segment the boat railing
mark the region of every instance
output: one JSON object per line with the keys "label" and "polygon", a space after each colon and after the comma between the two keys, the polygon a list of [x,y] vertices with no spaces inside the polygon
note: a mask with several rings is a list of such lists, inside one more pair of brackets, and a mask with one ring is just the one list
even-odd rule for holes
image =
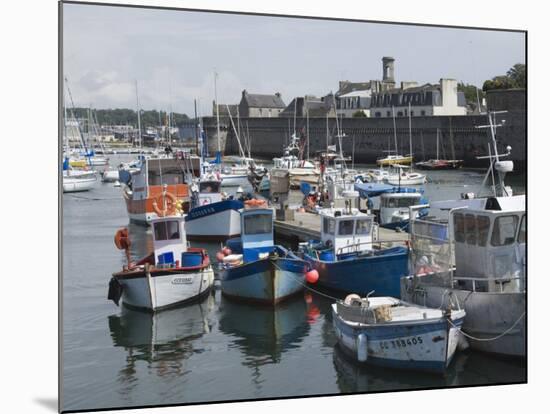
{"label": "boat railing", "polygon": [[[483,292],[487,291],[493,293],[509,293],[504,290],[506,284],[517,280],[519,285],[525,286],[523,282],[525,278],[524,276],[502,277],[497,278],[477,277],[462,277],[454,275],[453,280],[454,282],[463,281],[471,282],[471,288],[473,292],[477,292],[478,290]],[[484,287],[491,284],[495,284],[493,286],[498,286],[497,292],[492,289],[487,289]],[[522,290],[519,286],[517,290]]]}
{"label": "boat railing", "polygon": [[360,246],[372,245],[374,248],[369,250],[373,250],[377,249],[380,250],[385,247],[390,246],[394,246],[395,240],[391,241],[391,240],[375,240],[371,241],[368,241],[356,243],[338,248],[336,251],[336,254],[339,255],[347,253],[351,253],[362,252],[368,249],[359,249]]}

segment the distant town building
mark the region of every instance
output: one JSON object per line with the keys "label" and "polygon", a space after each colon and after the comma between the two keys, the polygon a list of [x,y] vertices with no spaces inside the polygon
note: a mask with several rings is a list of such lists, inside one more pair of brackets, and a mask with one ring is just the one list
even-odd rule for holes
{"label": "distant town building", "polygon": [[251,94],[244,90],[243,89],[241,100],[239,104],[239,112],[241,117],[278,117],[280,113],[284,110],[286,106],[281,98],[281,93],[276,93],[273,95]]}
{"label": "distant town building", "polygon": [[411,109],[411,116],[432,116],[455,115],[466,115],[467,112],[465,94],[457,91],[457,81],[453,79],[441,79],[439,83],[434,85],[428,83],[423,85],[419,86],[414,82],[402,82],[401,87],[382,91],[378,93],[373,93],[371,97],[370,117],[392,117],[392,107],[395,112],[395,117],[408,116],[409,104]]}
{"label": "distant town building", "polygon": [[294,98],[291,102],[279,115],[279,117],[294,117],[294,112],[296,108],[296,117],[309,117],[313,118],[318,117],[335,117],[335,112],[332,104],[332,100],[317,97],[309,95],[305,95],[307,96]]}

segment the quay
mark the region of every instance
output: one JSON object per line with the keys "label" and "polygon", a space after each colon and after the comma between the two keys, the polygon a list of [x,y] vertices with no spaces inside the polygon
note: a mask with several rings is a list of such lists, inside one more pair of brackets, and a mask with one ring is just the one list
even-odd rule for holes
{"label": "quay", "polygon": [[[306,213],[294,212],[294,220],[274,220],[274,228],[276,236],[292,240],[307,241],[313,239],[320,239],[320,216],[312,213]],[[399,232],[389,229],[379,228],[378,240],[396,245],[404,245],[410,235],[406,232]]]}

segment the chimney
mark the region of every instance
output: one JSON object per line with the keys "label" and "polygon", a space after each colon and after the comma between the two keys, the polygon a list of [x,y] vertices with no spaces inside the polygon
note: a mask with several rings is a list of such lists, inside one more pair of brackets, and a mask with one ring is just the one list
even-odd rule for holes
{"label": "chimney", "polygon": [[387,57],[387,56],[382,58],[383,66],[383,82],[390,83],[395,83],[394,74],[394,63],[395,59],[392,57]]}
{"label": "chimney", "polygon": [[280,92],[276,92],[275,95],[276,96],[279,98],[281,98],[281,96]]}

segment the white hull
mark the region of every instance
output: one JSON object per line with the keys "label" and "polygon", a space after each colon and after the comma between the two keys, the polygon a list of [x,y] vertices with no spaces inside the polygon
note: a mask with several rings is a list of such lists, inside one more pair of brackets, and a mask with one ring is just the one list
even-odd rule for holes
{"label": "white hull", "polygon": [[233,187],[244,186],[248,184],[248,176],[245,174],[241,175],[229,174],[221,174],[222,183],[222,187]]}
{"label": "white hull", "polygon": [[102,181],[105,182],[114,182],[119,180],[119,174],[118,170],[105,170],[102,174]]}
{"label": "white hull", "polygon": [[184,272],[180,273],[172,272],[168,274],[160,276],[152,276],[148,275],[134,278],[122,277],[116,278],[123,288],[122,298],[122,302],[127,305],[132,307],[153,310],[158,310],[184,302],[192,300],[207,292],[212,287],[214,280],[214,273],[210,266],[204,269],[194,272]]}
{"label": "white hull", "polygon": [[63,176],[63,193],[76,192],[87,191],[93,188],[97,181],[97,177],[93,174],[85,174],[87,175],[75,176]]}
{"label": "white hull", "polygon": [[237,210],[230,209],[222,211],[192,220],[185,223],[188,238],[193,238],[197,239],[202,238],[226,238],[240,235],[241,230],[240,221],[240,214]]}
{"label": "white hull", "polygon": [[425,183],[426,181],[426,177],[422,175],[418,177],[401,177],[401,179],[398,178],[400,177],[391,176],[387,179],[387,183],[393,185],[404,185],[402,186],[411,185],[421,185]]}

